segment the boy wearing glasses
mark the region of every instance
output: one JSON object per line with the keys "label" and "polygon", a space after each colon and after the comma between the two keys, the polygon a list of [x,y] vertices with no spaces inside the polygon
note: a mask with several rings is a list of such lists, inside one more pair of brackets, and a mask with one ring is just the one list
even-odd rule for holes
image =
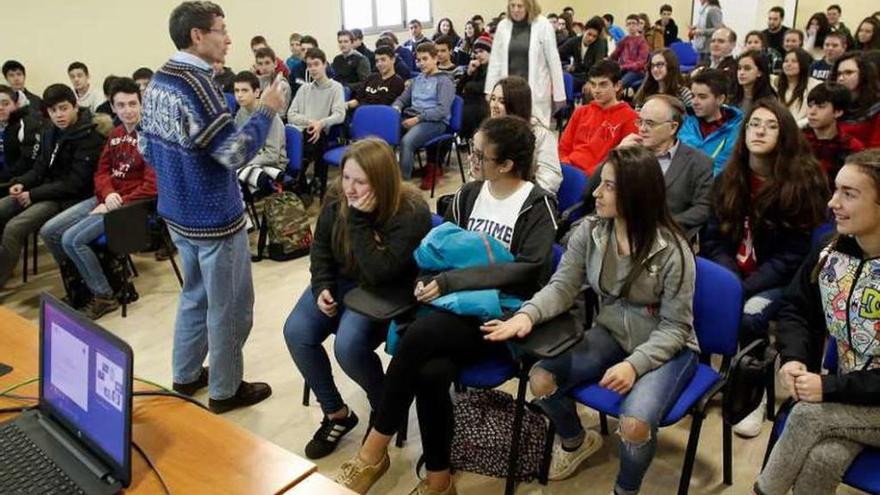
{"label": "boy wearing glasses", "polygon": [[[619,146],[643,145],[652,151],[657,158],[664,176],[666,187],[666,200],[674,219],[685,231],[690,239],[694,239],[702,226],[708,221],[711,208],[711,190],[713,182],[712,161],[706,154],[683,143],[677,138],[686,114],[686,108],[680,100],[672,96],[659,94],[649,97],[640,110],[636,125],[639,132],[626,136]],[[603,164],[594,173],[587,187],[584,199],[588,205],[594,205],[595,201],[592,193],[600,184]]]}
{"label": "boy wearing glasses", "polygon": [[578,107],[572,116],[559,142],[559,154],[560,162],[573,165],[584,171],[587,175],[592,176],[599,163],[603,161],[608,152],[620,143],[625,136],[638,132],[635,122],[639,115],[626,103],[619,101],[617,96],[621,88],[621,71],[618,63],[608,60],[602,60],[591,67],[588,73],[588,86],[593,99],[589,104]]}

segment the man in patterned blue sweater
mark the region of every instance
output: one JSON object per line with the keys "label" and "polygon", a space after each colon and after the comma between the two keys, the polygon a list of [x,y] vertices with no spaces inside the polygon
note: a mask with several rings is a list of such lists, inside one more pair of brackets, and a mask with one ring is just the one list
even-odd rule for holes
{"label": "man in patterned blue sweater", "polygon": [[[230,39],[226,30],[223,9],[208,1],[187,1],[175,8],[171,15],[169,27],[171,37],[178,51],[155,75],[145,92],[139,144],[145,159],[154,166],[157,176],[159,213],[166,221],[183,263],[184,285],[179,302],[173,345],[173,378],[175,391],[190,395],[207,385],[209,389],[209,408],[217,414],[257,403],[272,395],[267,383],[243,382],[243,347],[252,326],[254,296],[243,204],[235,171],[250,161],[263,145],[272,121],[284,104],[277,80],[263,94],[261,103],[244,126],[237,130],[224,97],[212,82],[212,63],[224,62]],[[201,367],[207,355],[210,368]]]}

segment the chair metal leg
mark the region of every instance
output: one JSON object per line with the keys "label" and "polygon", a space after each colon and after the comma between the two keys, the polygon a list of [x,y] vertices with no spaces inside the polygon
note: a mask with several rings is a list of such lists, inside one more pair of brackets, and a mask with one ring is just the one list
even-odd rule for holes
{"label": "chair metal leg", "polygon": [[28,274],[29,254],[29,241],[26,239],[23,246],[22,267],[22,282],[27,283]]}
{"label": "chair metal leg", "polygon": [[608,424],[607,415],[604,413],[600,413],[600,430],[602,435],[608,435],[609,431],[608,428]]}
{"label": "chair metal leg", "polygon": [[722,431],[723,437],[723,480],[726,485],[732,485],[732,465],[733,461],[732,448],[732,426],[727,421],[723,421],[723,427]]}
{"label": "chair metal leg", "polygon": [[766,388],[767,401],[766,408],[766,417],[770,422],[775,421],[775,366],[768,369],[768,375],[766,378],[767,387]]}
{"label": "chair metal leg", "polygon": [[402,448],[407,440],[408,432],[408,423],[409,419],[408,414],[405,415],[401,424],[397,431],[396,436],[395,444],[398,448]]}
{"label": "chair metal leg", "polygon": [[695,460],[696,453],[704,417],[702,413],[697,413],[692,415],[692,425],[689,437],[679,485],[678,495],[687,495],[689,490],[689,486]]}
{"label": "chair metal leg", "polygon": [[309,384],[304,384],[303,390],[302,403],[303,406],[309,406],[310,402],[310,389],[308,385]]}
{"label": "chair metal leg", "polygon": [[516,477],[521,439],[521,430],[526,406],[525,404],[526,386],[528,382],[528,368],[522,361],[519,366],[517,395],[515,401],[515,410],[512,433],[511,448],[509,454],[507,476],[505,487],[505,495],[513,495],[516,485]]}
{"label": "chair metal leg", "polygon": [[458,162],[461,176],[463,185],[466,181],[466,179],[464,169],[464,163],[461,156],[461,151],[458,145],[454,144],[455,149]]}
{"label": "chair metal leg", "polygon": [[131,256],[127,254],[126,259],[129,267],[132,271],[132,275],[135,277],[139,277],[139,272],[138,272]]}
{"label": "chair metal leg", "polygon": [[38,275],[38,248],[37,244],[38,240],[38,234],[35,232],[33,235],[33,250],[32,257],[33,255],[32,266],[32,271],[33,275]]}

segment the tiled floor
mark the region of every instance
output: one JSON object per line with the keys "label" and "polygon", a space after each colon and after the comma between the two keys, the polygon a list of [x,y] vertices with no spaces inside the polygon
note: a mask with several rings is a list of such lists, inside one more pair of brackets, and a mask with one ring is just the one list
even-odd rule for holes
{"label": "tiled floor", "polygon": [[[304,258],[284,263],[265,261],[253,265],[253,275],[256,293],[255,324],[245,349],[246,379],[268,381],[275,391],[270,399],[254,407],[229,413],[226,418],[302,456],[304,444],[320,423],[321,413],[314,399],[308,408],[301,405],[303,380],[295,368],[283,341],[282,328],[288,314],[309,280],[308,259]],[[135,352],[135,372],[139,376],[170,385],[171,338],[179,287],[169,264],[155,262],[150,254],[134,257],[140,276],[134,280],[141,299],[129,307],[129,316],[123,320],[118,312],[102,318],[100,323],[129,342]],[[704,424],[691,486],[692,494],[747,494],[759,468],[767,441],[767,427],[760,437],[750,440],[734,439],[734,486],[728,487],[721,482],[721,431],[720,406],[716,402]],[[518,486],[518,494],[604,494],[610,491],[617,469],[617,437],[612,433],[601,448],[572,479],[543,486],[535,482]],[[667,494],[676,492],[690,424],[687,420],[660,431],[658,454],[644,481],[643,494]],[[0,293],[0,303],[36,322],[39,292],[63,293],[57,270],[49,255],[41,250],[40,273],[23,286],[14,278],[10,287]],[[401,449],[391,447],[392,468],[370,493],[378,494],[406,494],[416,485],[414,465],[421,451],[414,407],[411,411],[409,442]],[[365,426],[360,426],[344,440],[337,453],[317,462],[319,471],[332,475],[343,461],[356,453]],[[461,472],[456,477],[460,494],[502,493],[504,481]],[[369,412],[364,394],[337,368],[335,372],[340,390],[348,403],[365,419]],[[450,170],[438,195],[453,192],[460,184],[457,170]],[[586,426],[598,429],[598,416],[584,408],[581,418]],[[841,489],[840,493],[857,493]],[[512,392],[511,382],[505,388]]]}

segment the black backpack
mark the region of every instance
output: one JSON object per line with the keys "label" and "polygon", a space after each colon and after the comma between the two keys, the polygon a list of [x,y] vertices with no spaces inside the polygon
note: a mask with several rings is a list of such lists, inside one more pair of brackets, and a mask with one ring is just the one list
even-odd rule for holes
{"label": "black backpack", "polygon": [[740,351],[733,359],[731,363],[723,396],[722,415],[729,424],[737,424],[758,407],[767,388],[767,384],[774,379],[777,351],[764,340],[756,340]]}
{"label": "black backpack", "polygon": [[[454,406],[454,433],[451,448],[451,468],[499,478],[507,478],[508,457],[511,449],[512,433],[515,410],[515,400],[510,394],[494,389],[471,389],[458,394]],[[514,478],[519,481],[528,481],[536,479],[544,479],[549,468],[554,432],[549,419],[534,406],[527,404],[520,433],[521,437],[517,467]]]}

